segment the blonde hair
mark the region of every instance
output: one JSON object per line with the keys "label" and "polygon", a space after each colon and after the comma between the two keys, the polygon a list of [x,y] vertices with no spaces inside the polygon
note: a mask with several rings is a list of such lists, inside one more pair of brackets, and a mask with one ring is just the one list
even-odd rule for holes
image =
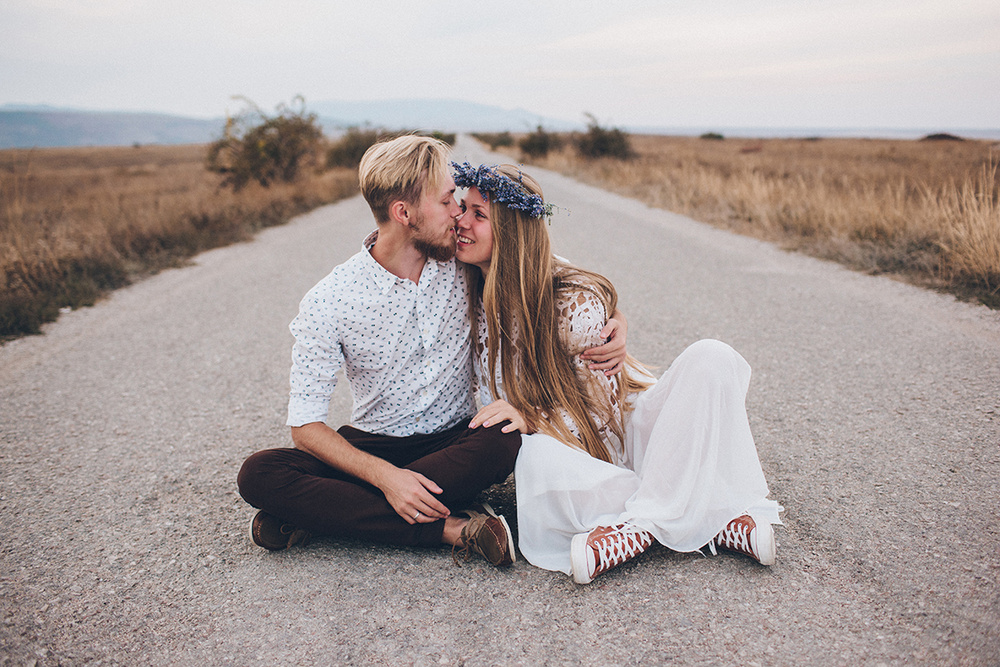
{"label": "blonde hair", "polygon": [[436,138],[413,135],[405,135],[394,139],[374,144],[364,154],[359,167],[359,178],[361,190],[372,211],[377,222],[382,223],[389,221],[389,208],[394,201],[403,201],[414,204],[418,202],[425,188],[429,187],[434,190],[441,186],[448,176],[448,159],[450,150],[446,144]]}
{"label": "blonde hair", "polygon": [[[481,298],[488,332],[487,371],[493,396],[497,396],[496,365],[499,356],[503,392],[509,402],[524,415],[529,427],[580,447],[596,458],[611,462],[608,446],[600,434],[605,425],[623,442],[625,419],[629,404],[626,398],[629,393],[646,389],[650,383],[633,377],[629,369],[642,372],[642,365],[629,356],[617,382],[617,402],[621,408],[621,419],[613,420],[612,396],[592,396],[578,377],[572,361],[560,338],[556,296],[562,289],[589,290],[601,300],[609,317],[617,307],[617,294],[611,282],[599,274],[573,267],[553,257],[545,218],[530,218],[523,213],[489,199],[493,243],[490,266],[482,281],[473,281],[473,304]],[[541,188],[535,180],[515,166],[503,165],[495,170],[521,184],[528,193],[542,196]],[[560,415],[564,409],[581,434],[578,439]],[[596,423],[593,414],[601,415],[603,424]]]}

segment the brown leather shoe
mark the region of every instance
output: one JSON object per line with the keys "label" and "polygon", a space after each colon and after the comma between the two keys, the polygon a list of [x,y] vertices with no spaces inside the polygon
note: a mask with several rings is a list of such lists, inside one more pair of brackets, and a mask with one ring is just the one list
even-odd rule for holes
{"label": "brown leather shoe", "polygon": [[305,546],[311,537],[311,533],[298,529],[292,524],[283,521],[275,516],[260,510],[252,519],[250,527],[250,536],[253,542],[263,548],[274,551],[287,549],[296,545]]}
{"label": "brown leather shoe", "polygon": [[463,529],[461,535],[462,547],[456,552],[457,545],[452,551],[453,559],[460,566],[459,557],[467,562],[471,557],[471,552],[477,553],[496,566],[507,566],[515,561],[514,546],[511,531],[503,516],[498,516],[487,503],[459,512],[470,517],[468,524]]}

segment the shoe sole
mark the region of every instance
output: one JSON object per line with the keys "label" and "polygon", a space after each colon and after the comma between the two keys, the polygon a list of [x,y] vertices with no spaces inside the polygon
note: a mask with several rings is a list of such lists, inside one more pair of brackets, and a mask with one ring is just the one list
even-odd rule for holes
{"label": "shoe sole", "polygon": [[581,533],[574,536],[571,543],[571,566],[574,582],[581,585],[585,585],[591,583],[593,579],[589,574],[589,569],[586,556],[586,543],[590,533]]}
{"label": "shoe sole", "polygon": [[496,514],[492,507],[486,503],[482,503],[481,505],[488,515],[498,519],[504,528],[508,543],[508,552],[511,558],[511,564],[513,564],[516,560],[512,533],[503,515]]}
{"label": "shoe sole", "polygon": [[262,514],[267,514],[262,510],[255,513],[251,519],[248,532],[251,542],[258,547],[272,552],[286,549],[286,546],[271,546],[263,544],[256,538],[254,528],[258,517]]}
{"label": "shoe sole", "polygon": [[255,535],[254,527],[258,516],[263,512],[262,510],[255,513],[251,519],[249,525],[248,531],[248,535],[252,543],[257,546],[265,549],[271,551],[276,550],[259,543]]}
{"label": "shoe sole", "polygon": [[[760,557],[759,561],[761,565],[770,566],[774,564],[776,560],[776,541],[773,526],[769,523],[762,524],[757,522],[757,536],[757,551]],[[761,540],[762,534],[762,528],[766,528],[763,532],[769,539],[765,540],[766,544],[762,544]]]}

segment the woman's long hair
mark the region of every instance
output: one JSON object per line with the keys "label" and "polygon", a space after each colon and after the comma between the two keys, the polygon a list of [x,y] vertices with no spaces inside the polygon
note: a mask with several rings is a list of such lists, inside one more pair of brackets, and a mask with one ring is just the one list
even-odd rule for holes
{"label": "woman's long hair", "polygon": [[[534,218],[495,202],[491,196],[489,200],[493,244],[490,268],[482,280],[473,281],[472,305],[482,299],[488,334],[488,377],[493,395],[497,397],[496,366],[499,355],[503,392],[510,403],[524,415],[529,427],[580,447],[596,458],[611,462],[609,447],[601,436],[601,430],[608,426],[623,444],[629,393],[647,388],[650,383],[629,374],[630,367],[642,374],[642,366],[630,357],[618,377],[616,401],[621,408],[621,419],[613,419],[612,396],[592,396],[578,377],[571,359],[560,338],[556,296],[563,289],[587,289],[602,300],[609,318],[616,308],[617,295],[613,285],[601,275],[573,267],[553,257],[545,217]],[[528,193],[542,196],[541,188],[536,181],[516,167],[504,164],[495,170],[523,186]],[[560,409],[565,410],[576,425],[581,437],[576,437],[562,418]],[[605,423],[596,423],[595,413]]]}

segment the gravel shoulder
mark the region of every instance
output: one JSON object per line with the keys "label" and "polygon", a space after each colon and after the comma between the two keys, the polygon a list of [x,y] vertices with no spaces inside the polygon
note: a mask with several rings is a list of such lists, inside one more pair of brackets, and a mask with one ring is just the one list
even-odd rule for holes
{"label": "gravel shoulder", "polygon": [[[747,406],[772,495],[786,507],[776,566],[767,569],[730,554],[706,557],[655,550],[584,587],[521,561],[503,572],[473,561],[458,569],[447,551],[404,549],[325,539],[288,553],[262,553],[244,534],[252,510],[236,494],[235,477],[243,458],[261,448],[289,444],[284,418],[291,338],[286,328],[307,288],[356,251],[374,222],[360,197],[316,210],[246,243],[205,253],[187,267],[162,273],[48,325],[44,334],[0,346],[0,515],[5,535],[0,554],[0,665],[7,664],[532,664],[997,664],[1000,634],[1000,313],[917,288],[797,255],[532,168],[551,202],[570,209],[552,220],[556,252],[610,277],[619,289],[633,354],[664,369],[690,342],[708,337],[724,340],[741,352],[755,369]],[[463,138],[455,154],[473,161],[500,162]],[[332,421],[349,419],[349,395],[338,388]],[[510,484],[489,492],[497,505],[514,514]]]}

